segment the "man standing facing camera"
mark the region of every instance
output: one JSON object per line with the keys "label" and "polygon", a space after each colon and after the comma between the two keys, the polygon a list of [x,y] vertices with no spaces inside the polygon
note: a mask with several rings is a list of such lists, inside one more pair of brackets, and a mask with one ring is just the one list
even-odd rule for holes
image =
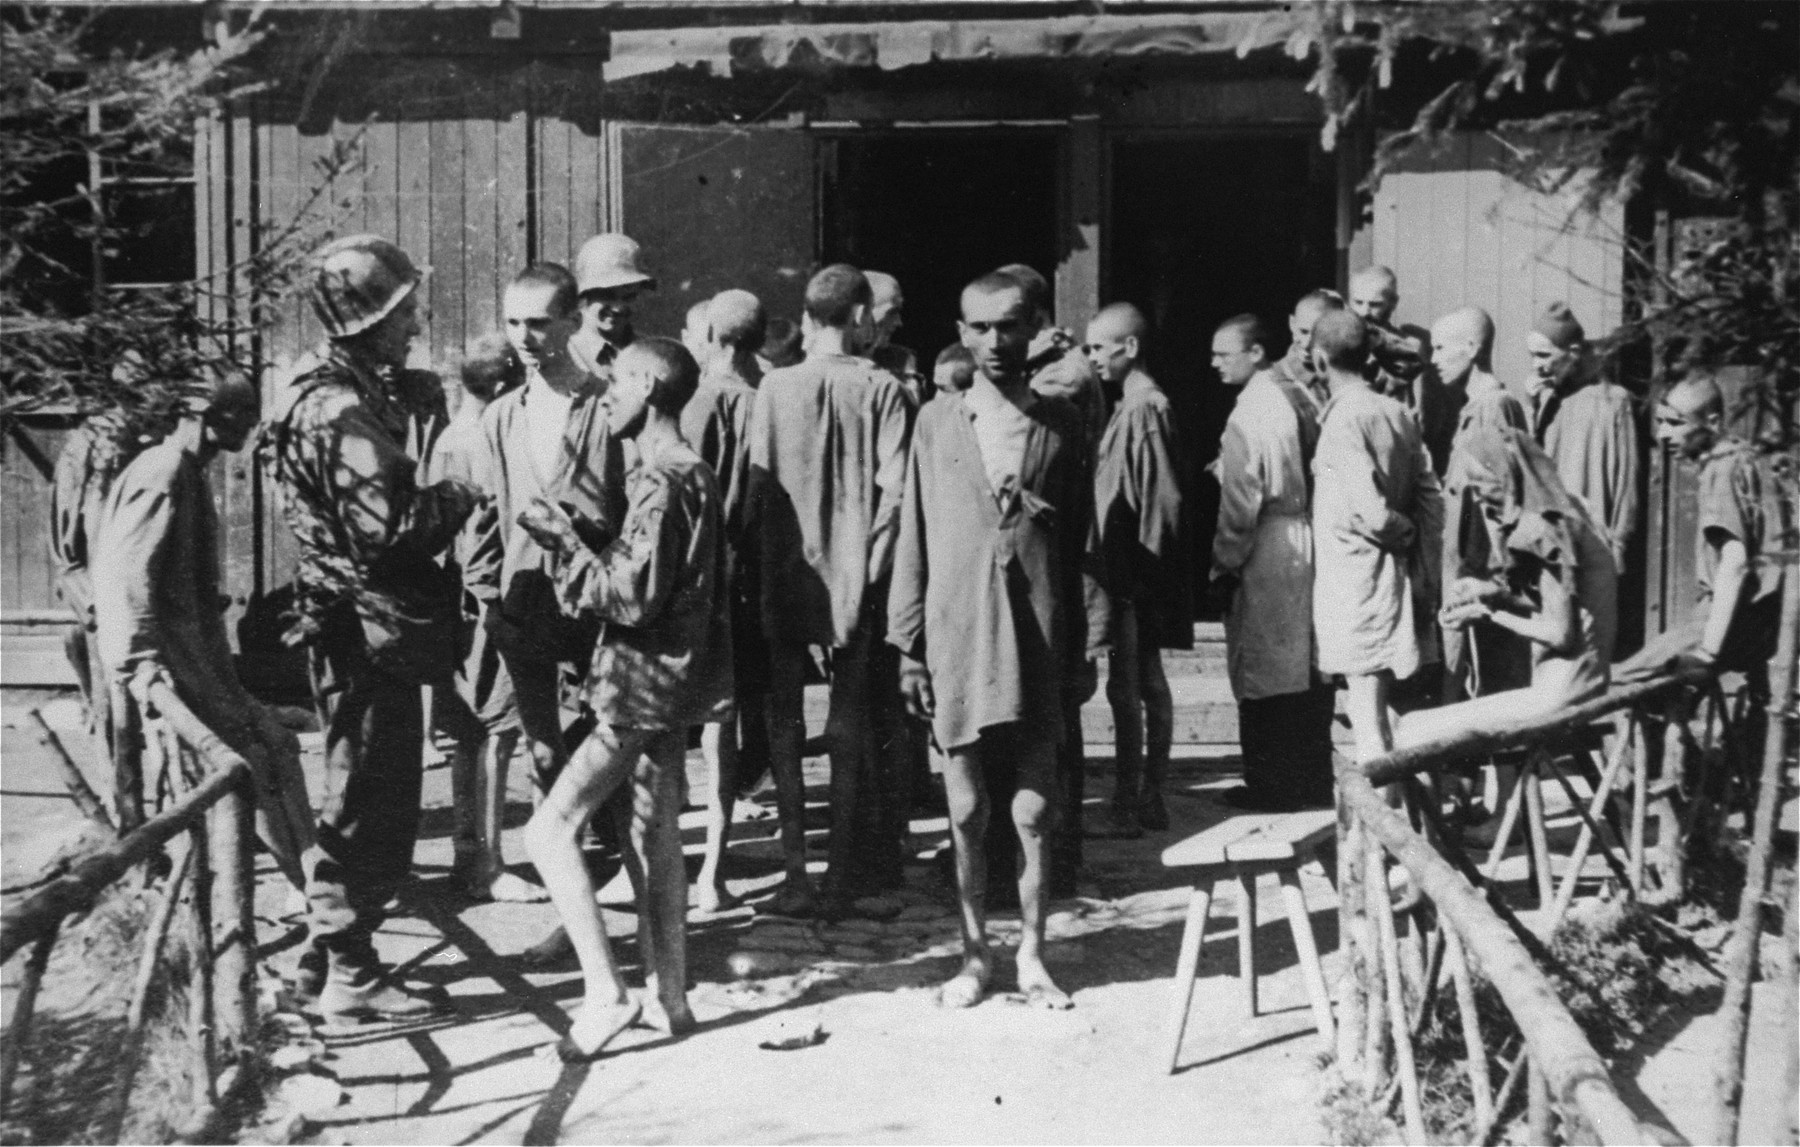
{"label": "man standing facing camera", "polygon": [[1009,813],[1024,855],[1018,883],[1023,929],[1017,957],[1018,988],[1033,1004],[1061,1009],[1073,1005],[1043,964],[1048,837],[1059,806],[1058,748],[1066,735],[1062,701],[1065,679],[1074,674],[1092,680],[1092,659],[1106,646],[1105,608],[1084,611],[1083,565],[1093,494],[1089,448],[1080,414],[1070,403],[1031,391],[1026,354],[1038,326],[1026,291],[1010,276],[992,273],[972,282],[961,295],[961,338],[975,358],[977,374],[968,392],[941,395],[921,411],[910,456],[888,614],[888,640],[902,652],[901,688],[911,714],[929,721],[943,751],[964,948],[964,965],[941,991],[947,1007],[971,1007],[988,992],[994,971],[986,937],[984,829],[991,812],[987,772],[1009,768],[1015,776]]}

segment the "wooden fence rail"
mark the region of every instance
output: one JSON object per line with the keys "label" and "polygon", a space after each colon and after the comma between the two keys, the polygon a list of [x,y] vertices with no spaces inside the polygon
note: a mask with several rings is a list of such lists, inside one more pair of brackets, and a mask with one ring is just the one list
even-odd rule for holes
{"label": "wooden fence rail", "polygon": [[240,1083],[249,1081],[256,1035],[253,786],[250,764],[205,726],[166,683],[152,684],[145,700],[184,749],[195,754],[205,767],[202,779],[176,803],[112,845],[80,860],[68,871],[0,915],[0,963],[29,946],[32,950],[0,1065],[0,1110],[7,1106],[29,1034],[36,995],[64,918],[89,909],[106,889],[185,832],[193,842],[164,889],[164,900],[151,926],[128,1013],[126,1046],[112,1107],[115,1134],[121,1134],[142,1042],[143,1008],[181,892],[182,876],[193,867],[193,907],[198,935],[195,1013],[200,1022],[194,1033],[203,1049],[205,1094],[198,1126],[208,1123],[220,1097],[216,1085],[222,1066],[213,1049],[226,1046],[237,1063]]}

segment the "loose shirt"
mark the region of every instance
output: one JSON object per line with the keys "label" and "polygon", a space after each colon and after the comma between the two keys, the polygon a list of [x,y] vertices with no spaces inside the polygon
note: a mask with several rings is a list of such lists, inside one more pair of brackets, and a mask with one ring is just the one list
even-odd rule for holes
{"label": "loose shirt", "polygon": [[340,601],[353,601],[367,634],[377,642],[402,640],[391,618],[414,608],[425,584],[435,585],[436,557],[451,544],[473,506],[468,488],[453,482],[421,484],[417,473],[446,422],[442,391],[434,376],[402,371],[389,384],[335,346],[305,364],[296,378],[281,389],[264,435],[285,518],[298,544],[299,623],[290,638],[310,639],[325,611]]}
{"label": "loose shirt", "polygon": [[1036,397],[1024,410],[1031,423],[1016,498],[1004,509],[989,483],[971,409],[963,394],[943,392],[920,412],[911,454],[906,463],[906,488],[887,614],[889,642],[926,665],[937,705],[932,724],[938,744],[947,751],[972,744],[990,726],[1020,721],[1056,741],[1063,737],[1062,684],[1070,664],[1105,647],[1107,617],[1103,599],[1085,592],[1083,567],[1092,501],[1091,466],[1080,415],[1068,402]]}
{"label": "loose shirt", "polygon": [[478,538],[464,578],[470,594],[491,605],[486,621],[504,652],[544,660],[588,659],[592,631],[579,628],[558,606],[550,581],[550,557],[516,520],[535,497],[574,508],[609,537],[618,530],[624,511],[624,460],[622,448],[608,427],[603,382],[589,374],[573,387],[556,465],[546,480],[533,459],[532,408],[539,391],[530,384],[496,399],[483,413],[480,487],[493,498],[478,519]]}
{"label": "loose shirt", "polygon": [[704,369],[698,388],[681,411],[680,425],[684,439],[712,469],[718,485],[725,538],[734,568],[744,547],[750,464],[749,431],[761,372],[752,359],[751,375],[742,374],[723,356]]}
{"label": "loose shirt", "polygon": [[1359,384],[1338,391],[1326,406],[1314,464],[1313,528],[1316,563],[1313,608],[1320,672],[1327,674],[1360,675],[1389,671],[1397,678],[1409,677],[1436,654],[1435,610],[1442,511],[1440,490],[1416,422],[1400,403]]}
{"label": "loose shirt", "polygon": [[1218,473],[1222,496],[1212,551],[1215,569],[1241,579],[1225,619],[1228,675],[1234,695],[1241,701],[1306,692],[1311,687],[1315,654],[1313,631],[1314,553],[1302,419],[1308,400],[1297,406],[1270,370],[1256,373],[1239,394],[1221,439]]}
{"label": "loose shirt", "polygon": [[1603,528],[1618,567],[1625,568],[1625,556],[1638,527],[1640,508],[1638,484],[1643,457],[1632,395],[1617,384],[1596,380],[1564,396],[1552,398],[1545,408],[1537,436],[1553,460],[1566,490],[1586,503],[1596,523]]}
{"label": "loose shirt", "polygon": [[96,526],[94,579],[98,645],[106,674],[121,686],[142,674],[162,675],[201,722],[250,763],[255,790],[258,831],[291,878],[300,876],[300,854],[313,844],[313,820],[300,763],[298,740],[274,723],[240,683],[223,619],[217,521],[203,463],[185,443],[172,437],[141,452],[114,480]]}
{"label": "loose shirt", "polygon": [[1192,579],[1187,556],[1188,539],[1183,527],[1184,497],[1176,459],[1180,454],[1170,399],[1147,374],[1134,369],[1122,383],[1120,400],[1102,436],[1096,460],[1094,513],[1102,584],[1112,602],[1131,601],[1137,606],[1141,640],[1160,649],[1192,647]]}
{"label": "loose shirt", "polygon": [[1782,496],[1782,487],[1749,444],[1732,436],[1720,440],[1704,457],[1700,471],[1696,547],[1697,617],[1704,619],[1710,612],[1720,552],[1729,540],[1741,541],[1745,549],[1747,568],[1734,619],[1725,642],[1724,660],[1743,665],[1758,658],[1747,649],[1759,651],[1764,659],[1773,652],[1774,637],[1778,633],[1784,569],[1782,562],[1768,551],[1778,548],[1792,498]]}
{"label": "loose shirt", "polygon": [[620,536],[598,553],[585,548],[563,562],[556,584],[565,610],[590,612],[606,623],[587,677],[585,697],[598,719],[619,727],[668,730],[722,720],[730,715],[733,687],[731,633],[725,586],[719,489],[711,469],[685,442],[664,443],[641,457],[628,476],[629,503]]}
{"label": "loose shirt", "polygon": [[764,626],[770,638],[788,644],[847,646],[861,621],[868,589],[889,577],[898,526],[908,440],[908,406],[899,381],[866,360],[844,355],[817,355],[795,366],[769,371],[757,391],[750,428],[751,525],[760,548]]}

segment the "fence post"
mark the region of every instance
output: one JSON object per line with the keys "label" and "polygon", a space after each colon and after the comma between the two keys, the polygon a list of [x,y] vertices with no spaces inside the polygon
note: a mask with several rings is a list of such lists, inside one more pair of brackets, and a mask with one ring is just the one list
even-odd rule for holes
{"label": "fence post", "polygon": [[221,1054],[232,1058],[240,1068],[240,1083],[251,1066],[258,1027],[255,977],[254,858],[251,781],[248,775],[220,799],[209,814],[210,848],[215,874],[213,916],[216,927],[224,930],[215,940],[215,1018]]}

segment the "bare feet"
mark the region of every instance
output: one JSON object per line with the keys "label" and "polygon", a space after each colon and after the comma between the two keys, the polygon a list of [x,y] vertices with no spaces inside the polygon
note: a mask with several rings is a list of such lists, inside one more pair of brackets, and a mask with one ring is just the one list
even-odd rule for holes
{"label": "bare feet", "polygon": [[510,903],[540,903],[548,900],[548,892],[540,885],[503,870],[497,870],[492,876],[469,873],[459,879],[453,876],[460,888],[469,899],[480,902],[492,901]]}
{"label": "bare feet", "polygon": [[573,957],[574,949],[565,929],[559,924],[547,937],[520,952],[520,960],[528,968],[543,968],[559,964]]}
{"label": "bare feet", "polygon": [[1072,998],[1055,984],[1043,964],[1035,960],[1020,960],[1018,966],[1018,986],[1029,1005],[1054,1010],[1067,1010],[1075,1007]]}
{"label": "bare feet", "polygon": [[983,953],[968,955],[962,968],[957,975],[943,985],[939,993],[939,1002],[941,1007],[958,1009],[972,1007],[986,995],[991,978],[991,966],[989,957]]}
{"label": "bare feet", "polygon": [[703,882],[696,887],[696,912],[703,916],[711,916],[721,914],[742,907],[743,901],[721,885],[711,885]]}
{"label": "bare feet", "polygon": [[796,878],[790,876],[773,898],[758,906],[758,914],[786,916],[798,918],[809,918],[817,913],[818,907],[816,897],[809,881],[805,877]]}
{"label": "bare feet", "polygon": [[643,1011],[636,999],[628,998],[609,1004],[585,1004],[574,1020],[567,1035],[557,1045],[557,1053],[563,1061],[572,1063],[587,1062],[597,1058],[610,1041],[637,1021]]}
{"label": "bare feet", "polygon": [[698,1022],[684,998],[672,1008],[660,1000],[647,1001],[644,1010],[645,1022],[666,1032],[672,1036],[683,1036],[697,1029]]}

